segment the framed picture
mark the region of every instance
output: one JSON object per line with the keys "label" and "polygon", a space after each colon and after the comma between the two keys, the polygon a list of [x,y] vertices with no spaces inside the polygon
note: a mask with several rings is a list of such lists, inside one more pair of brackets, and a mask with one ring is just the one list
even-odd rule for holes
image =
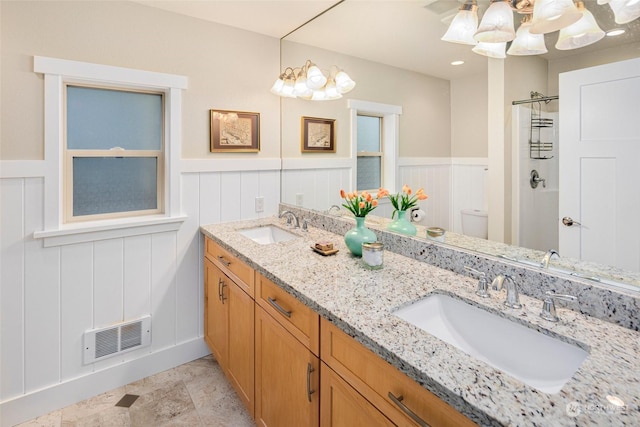
{"label": "framed picture", "polygon": [[336,151],[335,144],[335,119],[328,119],[308,117],[302,117],[301,129],[302,133],[301,138],[301,152],[330,152],[334,153]]}
{"label": "framed picture", "polygon": [[223,110],[210,110],[210,130],[211,134],[210,149],[211,152],[258,152],[260,149],[260,127],[259,123],[260,117],[259,113],[244,112]]}

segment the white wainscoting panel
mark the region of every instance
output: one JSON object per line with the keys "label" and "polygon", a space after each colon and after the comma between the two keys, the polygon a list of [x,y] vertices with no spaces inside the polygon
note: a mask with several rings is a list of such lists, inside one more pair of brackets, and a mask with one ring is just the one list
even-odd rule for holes
{"label": "white wainscoting panel", "polygon": [[[188,172],[181,175],[181,211],[187,218],[178,230],[50,247],[43,247],[43,239],[33,239],[33,232],[44,229],[44,177],[0,175],[0,321],[3,327],[0,337],[0,425],[13,425],[127,383],[207,354],[208,350],[203,342],[203,240],[198,227],[205,224],[275,215],[280,198],[280,171],[269,164],[256,170],[195,172],[193,163]],[[86,365],[82,361],[82,335],[87,330],[151,314],[152,346]],[[255,213],[255,197],[264,197],[264,212]],[[20,169],[16,162],[14,172]]]}
{"label": "white wainscoting panel", "polygon": [[451,182],[452,190],[451,217],[452,231],[462,234],[461,215],[461,210],[466,209],[474,209],[487,211],[488,207],[487,166],[486,159],[477,158],[477,164],[471,164],[467,161],[458,164],[454,158],[451,168]]}
{"label": "white wainscoting panel", "polygon": [[413,192],[422,187],[428,196],[428,200],[420,201],[419,204],[420,208],[425,211],[426,217],[420,224],[427,226],[438,226],[450,231],[450,223],[451,183],[450,158],[437,159],[427,158],[425,159],[413,159],[409,165],[405,162],[400,163],[398,184],[400,188],[405,184],[412,188]]}
{"label": "white wainscoting panel", "polygon": [[297,198],[299,194],[302,195],[303,202],[302,205],[307,208],[322,211],[326,211],[333,205],[341,206],[342,202],[339,192],[341,188],[347,191],[351,191],[351,168],[333,166],[331,161],[328,160],[325,167],[309,169],[286,169],[282,171],[282,202],[297,206]]}

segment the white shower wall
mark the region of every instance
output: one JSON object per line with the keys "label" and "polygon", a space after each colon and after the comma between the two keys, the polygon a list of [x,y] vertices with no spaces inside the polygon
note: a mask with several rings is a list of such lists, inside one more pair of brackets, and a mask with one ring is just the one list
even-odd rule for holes
{"label": "white shower wall", "polygon": [[[540,153],[547,157],[553,158],[543,160],[530,158],[529,144],[531,104],[512,106],[514,155],[513,160],[514,167],[513,174],[514,178],[513,217],[513,244],[519,246],[545,251],[558,248],[558,185],[559,179],[558,142],[558,130],[559,124],[557,112],[545,112],[543,104],[541,117],[553,119],[553,127],[540,129],[540,141],[553,143],[553,150]],[[540,178],[545,179],[546,188],[540,183],[534,190],[530,184],[530,174],[533,169],[538,171]]]}

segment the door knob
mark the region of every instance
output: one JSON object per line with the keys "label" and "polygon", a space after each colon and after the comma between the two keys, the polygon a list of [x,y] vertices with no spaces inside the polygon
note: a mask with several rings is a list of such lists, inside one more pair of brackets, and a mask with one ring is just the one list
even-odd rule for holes
{"label": "door knob", "polygon": [[562,223],[566,226],[570,227],[574,225],[580,225],[582,224],[574,220],[570,217],[565,217],[562,219]]}

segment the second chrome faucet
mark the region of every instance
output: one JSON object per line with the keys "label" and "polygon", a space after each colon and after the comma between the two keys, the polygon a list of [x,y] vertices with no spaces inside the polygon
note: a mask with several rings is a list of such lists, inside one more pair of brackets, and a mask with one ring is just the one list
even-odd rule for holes
{"label": "second chrome faucet", "polygon": [[512,276],[504,274],[500,274],[493,280],[492,285],[492,290],[500,291],[503,287],[506,288],[506,298],[504,304],[508,307],[518,309],[523,307],[519,300],[519,293],[515,282]]}

